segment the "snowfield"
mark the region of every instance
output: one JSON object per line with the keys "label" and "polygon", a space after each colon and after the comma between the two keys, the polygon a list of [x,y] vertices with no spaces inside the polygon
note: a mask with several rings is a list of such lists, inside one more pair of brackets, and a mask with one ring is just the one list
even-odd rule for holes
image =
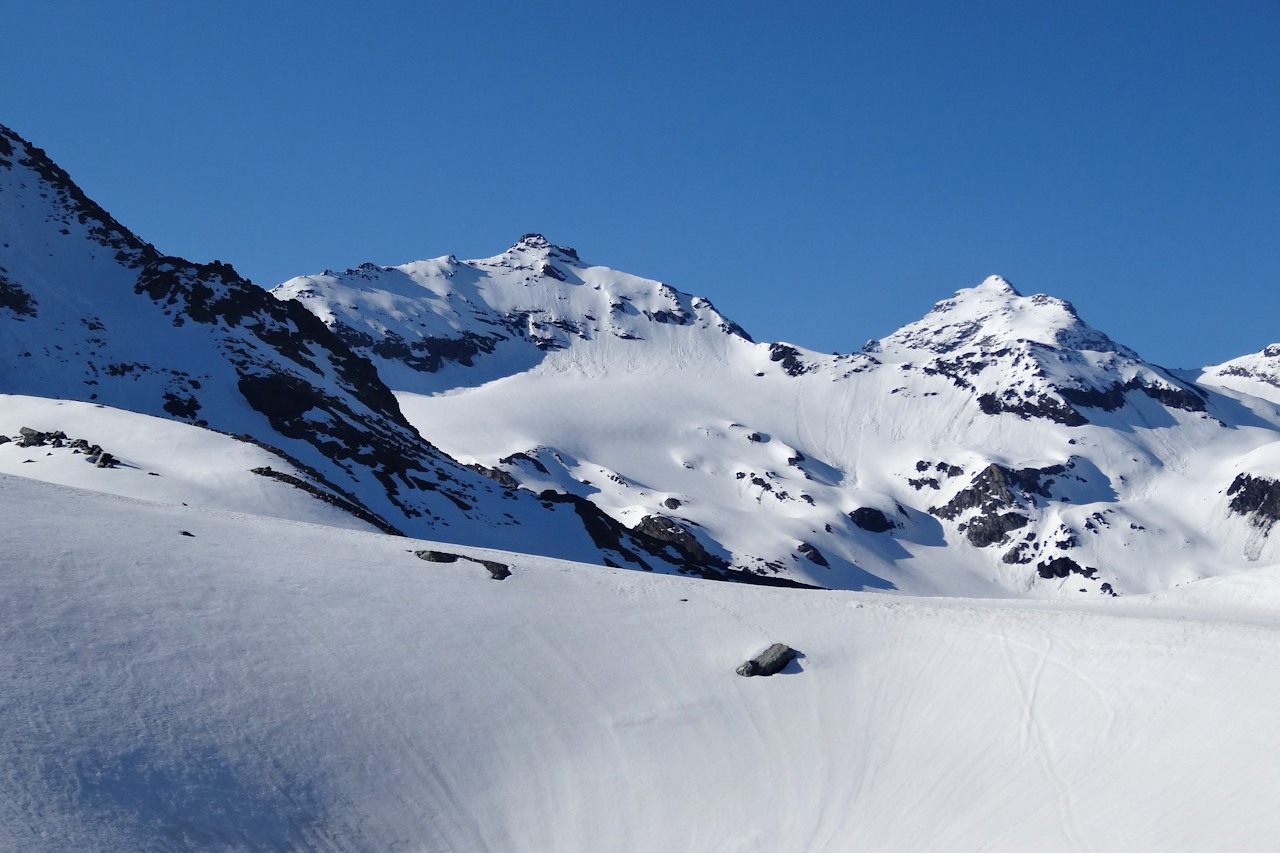
{"label": "snowfield", "polygon": [[[767,589],[588,566],[498,552],[435,546],[509,564],[513,575],[500,583],[476,562],[429,563],[413,555],[431,543],[285,520],[145,502],[0,474],[0,562],[0,847],[26,851],[246,849],[522,851],[677,850],[774,851],[1271,850],[1280,825],[1270,794],[1280,782],[1275,715],[1280,702],[1280,570],[1268,567],[1159,594],[1073,603],[910,598],[871,593]],[[790,644],[803,656],[777,677],[747,679],[733,668],[775,641]]]}

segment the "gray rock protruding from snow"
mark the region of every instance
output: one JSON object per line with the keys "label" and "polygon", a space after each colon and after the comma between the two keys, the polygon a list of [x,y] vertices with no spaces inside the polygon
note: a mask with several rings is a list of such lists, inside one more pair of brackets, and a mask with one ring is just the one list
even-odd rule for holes
{"label": "gray rock protruding from snow", "polygon": [[736,670],[737,674],[745,677],[764,676],[771,676],[783,670],[797,656],[797,652],[785,644],[775,643],[768,648],[758,656],[741,664]]}

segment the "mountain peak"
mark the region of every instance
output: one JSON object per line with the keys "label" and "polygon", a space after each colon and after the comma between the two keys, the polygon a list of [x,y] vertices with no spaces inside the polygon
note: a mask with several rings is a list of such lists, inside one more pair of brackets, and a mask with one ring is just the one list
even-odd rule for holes
{"label": "mountain peak", "polygon": [[543,257],[556,254],[573,261],[580,261],[579,256],[575,249],[554,244],[543,235],[534,231],[523,235],[508,251],[514,253],[534,254]]}
{"label": "mountain peak", "polygon": [[976,292],[994,294],[1001,294],[1016,297],[1020,297],[1023,295],[1009,281],[998,275],[991,275],[985,279],[982,283],[972,290]]}
{"label": "mountain peak", "polygon": [[965,347],[975,346],[981,349],[997,348],[1001,345],[1025,342],[1063,349],[1102,352],[1121,352],[1130,357],[1136,356],[1081,320],[1074,307],[1066,300],[1041,294],[1022,296],[1006,278],[990,276],[977,286],[960,290],[952,298],[938,302],[925,317],[900,329],[880,342],[882,350],[907,349],[946,353]]}

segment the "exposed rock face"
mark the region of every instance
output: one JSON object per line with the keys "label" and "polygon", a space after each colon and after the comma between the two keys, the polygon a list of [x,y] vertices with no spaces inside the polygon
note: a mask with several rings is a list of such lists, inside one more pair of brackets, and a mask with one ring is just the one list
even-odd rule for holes
{"label": "exposed rock face", "polygon": [[[1092,580],[1096,575],[1098,569],[1090,567],[1081,567],[1075,560],[1065,556],[1060,556],[1037,564],[1037,570],[1040,577],[1045,579],[1056,578],[1065,578],[1072,574],[1077,574]],[[1106,584],[1106,588],[1110,590],[1110,585]]]}
{"label": "exposed rock face", "polygon": [[850,518],[856,526],[869,532],[882,533],[894,529],[895,525],[881,510],[869,507],[861,507],[849,513]]}
{"label": "exposed rock face", "polygon": [[474,561],[478,563],[488,570],[492,579],[501,581],[511,576],[512,574],[508,565],[497,561],[474,558],[470,558]]}
{"label": "exposed rock face", "polygon": [[1247,516],[1251,524],[1267,533],[1280,518],[1280,481],[1269,478],[1242,473],[1237,476],[1229,487],[1227,493],[1231,498],[1228,506],[1231,512]]}
{"label": "exposed rock face", "polygon": [[829,568],[830,564],[822,553],[815,546],[806,542],[797,547],[797,553],[817,565],[825,568]]}
{"label": "exposed rock face", "polygon": [[419,550],[414,553],[418,558],[428,562],[443,563],[451,563],[455,562],[459,559],[459,555],[447,552],[432,550]]}
{"label": "exposed rock face", "polygon": [[[250,469],[252,473],[282,482],[307,493],[325,503],[343,510],[354,517],[363,520],[376,528],[393,535],[400,535],[400,531],[388,524],[381,518],[371,513],[364,507],[323,489],[303,479],[267,466]],[[297,467],[305,469],[297,460],[289,460]]]}
{"label": "exposed rock face", "polygon": [[986,513],[1018,505],[1020,501],[1024,503],[1033,496],[1049,499],[1054,477],[1061,475],[1067,470],[1065,465],[1056,465],[1039,468],[1012,469],[993,463],[975,476],[970,486],[958,493],[945,506],[929,508],[930,513],[949,520],[953,520],[968,510],[976,509]]}
{"label": "exposed rock face", "polygon": [[771,676],[783,670],[798,655],[795,650],[781,643],[772,645],[755,658],[745,662],[736,669],[737,674],[745,677],[764,676]]}
{"label": "exposed rock face", "polygon": [[1004,413],[1013,414],[1024,419],[1033,419],[1038,418],[1069,426],[1082,426],[1088,423],[1088,419],[1071,406],[1048,395],[1040,395],[1032,397],[1020,397],[1015,391],[1007,390],[1001,394],[987,393],[978,397],[979,408],[986,414],[993,415]]}
{"label": "exposed rock face", "polygon": [[1205,412],[1205,392],[1189,383],[1182,383],[1178,385],[1160,384],[1135,377],[1125,382],[1116,382],[1102,389],[1063,388],[1060,393],[1068,400],[1078,406],[1101,409],[1108,412],[1117,410],[1126,403],[1125,392],[1138,391],[1168,407],[1194,412]]}
{"label": "exposed rock face", "polygon": [[781,343],[773,343],[769,345],[770,358],[773,362],[778,362],[786,373],[791,376],[799,376],[809,371],[809,367],[805,365],[798,349],[792,346]]}
{"label": "exposed rock face", "polygon": [[1026,526],[1032,521],[1028,516],[1017,512],[1007,512],[999,514],[979,516],[968,524],[965,533],[970,543],[979,548],[985,547],[1005,541],[1008,533]]}
{"label": "exposed rock face", "polygon": [[20,319],[24,317],[33,317],[37,315],[36,308],[37,303],[33,297],[19,286],[9,281],[4,275],[4,269],[0,266],[0,309],[6,309],[10,311]]}
{"label": "exposed rock face", "polygon": [[[698,565],[712,565],[717,562],[699,541],[695,535],[684,526],[667,517],[659,515],[650,515],[643,518],[633,531],[655,540],[669,544],[689,562]],[[724,562],[720,559],[719,564],[723,566]]]}

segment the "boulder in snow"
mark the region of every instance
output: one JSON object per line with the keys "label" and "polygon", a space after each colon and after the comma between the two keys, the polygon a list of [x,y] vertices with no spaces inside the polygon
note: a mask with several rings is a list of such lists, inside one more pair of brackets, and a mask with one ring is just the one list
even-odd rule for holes
{"label": "boulder in snow", "polygon": [[736,669],[737,674],[745,677],[762,676],[768,676],[778,673],[797,657],[797,652],[785,644],[775,643],[755,658],[747,661]]}

